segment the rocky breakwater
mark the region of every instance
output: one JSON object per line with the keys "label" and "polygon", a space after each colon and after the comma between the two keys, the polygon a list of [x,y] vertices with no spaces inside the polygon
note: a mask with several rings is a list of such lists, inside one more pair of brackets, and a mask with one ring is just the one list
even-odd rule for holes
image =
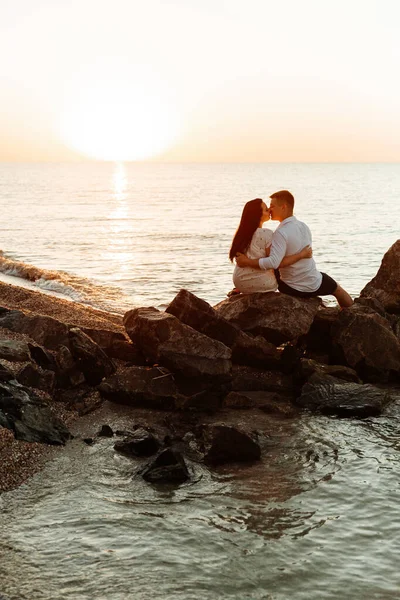
{"label": "rocky breakwater", "polygon": [[[0,310],[0,427],[8,428],[17,439],[48,444],[63,444],[71,436],[57,407],[83,414],[108,401],[128,406],[139,415],[115,445],[115,450],[140,461],[136,474],[152,482],[182,482],[193,476],[192,464],[200,462],[209,466],[230,462],[257,460],[266,455],[277,419],[293,419],[303,410],[341,417],[361,418],[380,415],[389,403],[399,397],[400,375],[400,297],[399,241],[385,255],[379,273],[364,289],[350,309],[326,308],[320,299],[297,299],[278,293],[237,295],[213,307],[187,290],[181,290],[164,312],[148,306],[126,312],[123,319],[104,313],[83,317],[64,307],[54,319],[54,307],[41,308],[41,315],[10,302]],[[144,466],[143,456],[153,456]],[[160,410],[164,416],[160,428]]]}

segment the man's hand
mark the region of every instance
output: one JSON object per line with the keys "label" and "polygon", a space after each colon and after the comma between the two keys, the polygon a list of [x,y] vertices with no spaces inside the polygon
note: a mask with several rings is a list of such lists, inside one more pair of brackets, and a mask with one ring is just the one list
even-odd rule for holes
{"label": "man's hand", "polygon": [[259,268],[258,259],[249,259],[245,254],[241,253],[237,253],[235,259],[236,257],[236,262],[239,267],[246,267]]}

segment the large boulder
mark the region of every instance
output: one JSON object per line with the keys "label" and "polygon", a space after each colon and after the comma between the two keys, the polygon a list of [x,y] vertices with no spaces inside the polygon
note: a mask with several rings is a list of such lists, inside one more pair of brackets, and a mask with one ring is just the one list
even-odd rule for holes
{"label": "large boulder", "polygon": [[332,337],[334,345],[334,358],[356,370],[361,379],[368,382],[385,381],[392,379],[400,379],[400,339],[394,334],[391,324],[384,318],[370,308],[355,304],[350,308],[343,310],[332,329]]}
{"label": "large boulder", "polygon": [[378,299],[387,312],[400,314],[400,240],[397,240],[386,253],[383,258],[381,265],[376,275],[364,288],[361,292],[361,297],[370,297]]}
{"label": "large boulder", "polygon": [[295,376],[297,380],[302,385],[313,375],[316,373],[322,376],[325,375],[329,375],[345,381],[356,383],[362,383],[356,371],[344,365],[331,365],[320,363],[314,360],[306,358],[301,358],[299,361]]}
{"label": "large boulder", "polygon": [[260,335],[273,344],[279,345],[285,342],[294,340],[308,333],[315,316],[321,304],[321,298],[303,299],[273,292],[267,293],[243,294],[234,296],[218,304],[215,308],[218,314],[247,333],[255,335]]}
{"label": "large boulder", "polygon": [[37,442],[60,445],[65,443],[71,436],[69,431],[59,418],[55,416],[51,410],[49,405],[45,402],[31,390],[15,382],[0,382],[0,425],[13,431],[16,439],[32,442]]}
{"label": "large boulder", "polygon": [[142,355],[132,342],[128,340],[122,332],[116,332],[111,330],[87,328],[79,328],[85,333],[111,358],[122,360],[126,362],[131,362],[135,364],[144,364],[144,359]]}
{"label": "large boulder", "polygon": [[380,415],[385,406],[390,400],[390,394],[385,390],[380,389],[368,384],[362,385],[355,383],[342,381],[328,375],[321,376],[315,373],[303,387],[301,396],[297,400],[297,404],[312,411],[330,415],[336,415],[340,417],[356,417],[363,418]]}
{"label": "large boulder", "polygon": [[27,363],[18,371],[15,377],[22,385],[46,391],[51,394],[54,390],[56,381],[56,374],[52,371],[42,369],[33,363]]}
{"label": "large boulder", "polygon": [[132,340],[140,349],[149,361],[162,365],[174,371],[183,372],[186,376],[224,378],[230,377],[231,368],[231,350],[221,342],[210,338],[182,323],[177,318],[170,314],[161,312],[154,308],[139,308],[125,313],[124,322],[127,333]]}
{"label": "large boulder", "polygon": [[132,366],[120,370],[103,381],[98,388],[103,398],[118,403],[133,406],[141,406],[160,409],[171,410],[175,408],[179,392],[172,373],[166,369]]}
{"label": "large boulder", "polygon": [[98,345],[87,335],[78,328],[71,328],[69,332],[69,345],[72,357],[76,363],[79,370],[83,373],[88,384],[93,386],[98,384],[106,377],[115,372],[115,366],[112,361]]}
{"label": "large boulder", "polygon": [[223,317],[208,303],[183,288],[167,308],[165,312],[174,315],[183,323],[211,338],[220,341],[227,346],[232,349],[232,361],[241,364],[247,364],[253,366],[261,366],[265,368],[273,368],[279,365],[280,356],[274,345],[268,342],[262,336],[254,337],[245,333],[237,326],[228,321]]}

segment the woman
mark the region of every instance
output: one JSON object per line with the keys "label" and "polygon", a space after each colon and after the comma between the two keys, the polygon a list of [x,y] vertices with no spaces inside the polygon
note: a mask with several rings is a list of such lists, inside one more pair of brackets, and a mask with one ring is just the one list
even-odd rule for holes
{"label": "woman", "polygon": [[[232,242],[229,257],[232,262],[238,252],[245,253],[248,258],[256,259],[265,257],[269,255],[269,247],[272,241],[273,232],[268,229],[262,229],[263,223],[270,219],[270,211],[262,199],[258,198],[246,203],[243,210],[241,220]],[[236,264],[233,276],[235,288],[232,293],[249,293],[277,291],[278,283],[273,269],[267,270],[259,270],[248,267],[239,268]],[[285,257],[281,263],[280,267],[286,267],[304,258],[309,258],[313,255],[311,247],[306,247],[297,254]]]}

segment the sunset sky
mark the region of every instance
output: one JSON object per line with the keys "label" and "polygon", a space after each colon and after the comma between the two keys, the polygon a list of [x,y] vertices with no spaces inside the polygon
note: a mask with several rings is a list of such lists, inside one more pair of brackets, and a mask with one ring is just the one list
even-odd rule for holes
{"label": "sunset sky", "polygon": [[241,162],[284,161],[400,161],[400,39],[399,34],[400,4],[398,0],[14,0],[0,0],[0,160],[71,160],[92,158],[118,160],[205,161]]}

